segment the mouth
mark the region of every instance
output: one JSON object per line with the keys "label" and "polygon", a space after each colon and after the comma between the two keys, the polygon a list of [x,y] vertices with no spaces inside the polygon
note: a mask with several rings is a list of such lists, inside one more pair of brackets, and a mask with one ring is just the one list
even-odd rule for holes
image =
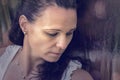
{"label": "mouth", "polygon": [[56,56],[60,56],[61,54],[62,53],[55,52],[51,52],[49,53]]}

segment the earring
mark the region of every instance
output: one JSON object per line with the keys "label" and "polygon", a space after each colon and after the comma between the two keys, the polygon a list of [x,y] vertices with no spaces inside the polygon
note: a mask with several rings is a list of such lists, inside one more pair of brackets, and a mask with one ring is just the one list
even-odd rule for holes
{"label": "earring", "polygon": [[23,32],[25,36],[27,33],[27,32]]}

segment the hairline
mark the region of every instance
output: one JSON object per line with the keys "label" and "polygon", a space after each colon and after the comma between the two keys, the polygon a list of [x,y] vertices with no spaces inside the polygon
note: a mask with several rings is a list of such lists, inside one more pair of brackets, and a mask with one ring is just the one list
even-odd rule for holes
{"label": "hairline", "polygon": [[[70,8],[68,8],[58,5],[54,2],[52,2],[52,3],[47,5],[47,3],[41,10],[39,9],[35,14],[34,12],[33,19],[35,19],[31,21],[26,17],[28,20],[28,21],[33,22],[35,21],[36,17],[42,17],[44,14],[45,10],[46,10],[50,7],[57,7],[62,8],[66,10],[75,10],[76,12],[76,8],[68,7]],[[23,15],[25,16],[24,13]],[[39,13],[40,13],[40,14],[39,15]],[[20,14],[20,16],[21,16],[21,15]]]}

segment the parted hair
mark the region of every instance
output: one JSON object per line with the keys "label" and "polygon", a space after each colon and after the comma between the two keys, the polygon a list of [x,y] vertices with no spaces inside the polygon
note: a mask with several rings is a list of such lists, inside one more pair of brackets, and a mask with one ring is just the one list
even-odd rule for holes
{"label": "parted hair", "polygon": [[[16,10],[14,18],[12,21],[11,30],[10,28],[9,34],[9,38],[12,43],[18,45],[23,46],[23,43],[24,35],[21,29],[20,28],[19,22],[19,18],[21,15],[25,15],[29,22],[33,22],[35,20],[35,16],[38,16],[38,13],[41,14],[40,16],[42,16],[42,13],[47,7],[56,5],[63,8],[68,9],[72,9],[77,11],[78,7],[77,9],[78,2],[80,3],[79,7],[81,7],[80,10],[81,8],[80,12],[83,13],[84,13],[85,10],[82,9],[84,9],[84,5],[83,7],[82,2],[84,2],[84,0],[22,0],[20,4],[18,4],[19,6]],[[52,63],[48,62],[45,62],[45,63],[41,65],[41,63],[38,67],[38,71],[39,69],[38,73],[40,74],[34,74],[38,80],[61,80],[62,75],[68,64],[71,59],[74,59],[69,57],[69,56],[71,52],[71,50],[76,49],[74,48],[79,47],[79,36],[81,36],[77,34],[79,34],[79,30],[75,29],[77,30],[74,33],[73,38],[71,42],[66,50],[57,62]],[[42,66],[42,70],[41,72],[41,68]]]}
{"label": "parted hair", "polygon": [[41,15],[42,13],[47,7],[56,5],[63,8],[68,9],[76,9],[76,0],[22,0],[21,3],[18,8],[16,12],[15,18],[12,20],[12,25],[11,29],[9,33],[9,37],[10,41],[14,43],[15,44],[19,45],[23,45],[23,43],[24,35],[19,26],[19,18],[21,15],[25,15],[27,17],[28,21],[32,22],[33,21],[35,20],[34,17],[37,16],[38,11]]}

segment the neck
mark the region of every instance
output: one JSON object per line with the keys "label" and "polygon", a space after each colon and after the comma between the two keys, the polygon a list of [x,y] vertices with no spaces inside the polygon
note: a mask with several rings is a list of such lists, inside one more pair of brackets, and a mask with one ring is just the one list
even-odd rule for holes
{"label": "neck", "polygon": [[31,71],[31,67],[33,66],[30,65],[29,56],[28,58],[27,54],[25,54],[23,49],[24,48],[20,49],[17,57],[18,57],[18,62],[20,69],[21,71],[22,69],[22,73],[23,72],[25,76],[28,76]]}
{"label": "neck", "polygon": [[37,71],[38,72],[37,66],[40,64],[42,64],[44,63],[39,61],[41,60],[35,60],[31,54],[33,53],[31,53],[32,51],[31,50],[24,46],[20,51],[19,49],[18,59],[20,66],[21,70],[22,69],[25,76],[28,76],[32,73],[30,72]]}

